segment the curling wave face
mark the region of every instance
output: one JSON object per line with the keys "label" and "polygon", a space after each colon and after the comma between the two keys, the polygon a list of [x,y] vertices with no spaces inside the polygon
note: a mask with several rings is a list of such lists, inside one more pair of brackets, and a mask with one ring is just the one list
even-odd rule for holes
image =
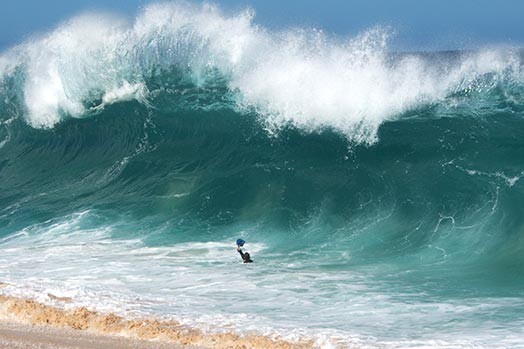
{"label": "curling wave face", "polygon": [[[319,344],[332,337],[348,345],[469,347],[501,345],[522,346],[524,245],[522,241],[524,193],[524,114],[523,51],[506,47],[467,52],[389,53],[386,30],[376,28],[348,40],[330,37],[317,30],[270,31],[254,24],[251,10],[228,16],[214,6],[171,3],[147,6],[132,22],[102,14],[76,17],[50,32],[13,48],[0,55],[0,256],[0,278],[13,285],[2,290],[17,297],[35,297],[50,293],[72,298],[77,306],[96,306],[97,310],[123,315],[156,315],[203,327],[211,323],[221,328],[296,336],[313,336]],[[242,236],[255,262],[246,269],[229,243]],[[277,308],[273,299],[285,300]]]}

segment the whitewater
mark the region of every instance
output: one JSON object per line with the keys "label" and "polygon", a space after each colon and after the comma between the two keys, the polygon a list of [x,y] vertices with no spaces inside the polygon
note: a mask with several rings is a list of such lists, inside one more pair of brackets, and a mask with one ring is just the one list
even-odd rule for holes
{"label": "whitewater", "polygon": [[[524,131],[524,50],[503,46],[447,52],[391,52],[389,28],[375,27],[350,38],[336,37],[314,28],[296,28],[277,31],[256,25],[254,11],[225,12],[216,6],[175,2],[148,5],[132,19],[104,13],[91,13],[68,19],[50,32],[38,34],[0,54],[0,278],[2,294],[68,308],[84,306],[105,313],[112,312],[129,319],[145,317],[176,321],[209,333],[254,334],[296,342],[307,339],[319,348],[524,348]],[[242,237],[255,263],[243,265],[234,245]],[[66,306],[48,295],[71,298]]]}

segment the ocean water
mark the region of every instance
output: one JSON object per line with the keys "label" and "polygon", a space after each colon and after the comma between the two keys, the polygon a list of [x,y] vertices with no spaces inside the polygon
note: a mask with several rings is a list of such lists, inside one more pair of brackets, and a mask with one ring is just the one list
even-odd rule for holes
{"label": "ocean water", "polygon": [[[101,13],[74,17],[51,31],[32,38],[0,54],[0,281],[9,283],[1,292],[48,302],[47,293],[74,298],[71,306],[83,305],[132,317],[149,316],[177,320],[204,330],[279,335],[290,340],[313,338],[318,347],[524,348],[524,51],[506,46],[471,51],[395,53],[388,48],[388,31],[377,27],[351,38],[335,38],[311,27],[276,32],[256,25],[251,11],[225,14],[213,5],[151,4],[131,20]],[[243,265],[235,249],[235,240],[243,237],[255,263]]]}

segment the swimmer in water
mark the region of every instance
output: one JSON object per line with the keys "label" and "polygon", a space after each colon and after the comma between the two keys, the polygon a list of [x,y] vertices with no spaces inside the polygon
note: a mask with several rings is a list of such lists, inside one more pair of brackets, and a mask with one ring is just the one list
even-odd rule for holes
{"label": "swimmer in water", "polygon": [[240,246],[238,244],[237,246],[237,250],[241,256],[243,261],[243,263],[251,263],[254,261],[250,258],[250,254],[247,252],[243,252]]}

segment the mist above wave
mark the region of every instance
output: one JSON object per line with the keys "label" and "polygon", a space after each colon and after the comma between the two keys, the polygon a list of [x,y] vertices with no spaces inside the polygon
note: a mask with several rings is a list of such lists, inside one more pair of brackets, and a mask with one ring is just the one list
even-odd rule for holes
{"label": "mist above wave", "polygon": [[317,29],[297,29],[275,32],[254,24],[254,11],[246,10],[230,15],[211,5],[192,5],[182,2],[154,4],[147,6],[131,21],[105,14],[88,14],[70,19],[49,33],[32,39],[11,49],[0,57],[0,73],[3,78],[19,74],[19,100],[24,104],[26,121],[36,128],[51,128],[66,116],[83,117],[91,111],[94,105],[99,109],[108,104],[135,99],[145,104],[151,91],[148,82],[157,74],[174,67],[183,72],[194,86],[200,86],[219,75],[235,95],[235,107],[253,109],[258,112],[262,125],[274,134],[284,127],[293,126],[308,132],[316,132],[329,127],[343,134],[347,139],[359,143],[373,143],[377,138],[377,130],[383,122],[397,118],[401,113],[419,106],[439,102],[456,93],[480,92],[496,88],[502,81],[523,82],[522,60],[518,51],[509,49],[490,49],[461,54],[453,59],[443,55],[437,58],[419,54],[392,55],[388,51],[388,30],[383,28],[373,28],[355,37],[344,40],[331,37]]}

